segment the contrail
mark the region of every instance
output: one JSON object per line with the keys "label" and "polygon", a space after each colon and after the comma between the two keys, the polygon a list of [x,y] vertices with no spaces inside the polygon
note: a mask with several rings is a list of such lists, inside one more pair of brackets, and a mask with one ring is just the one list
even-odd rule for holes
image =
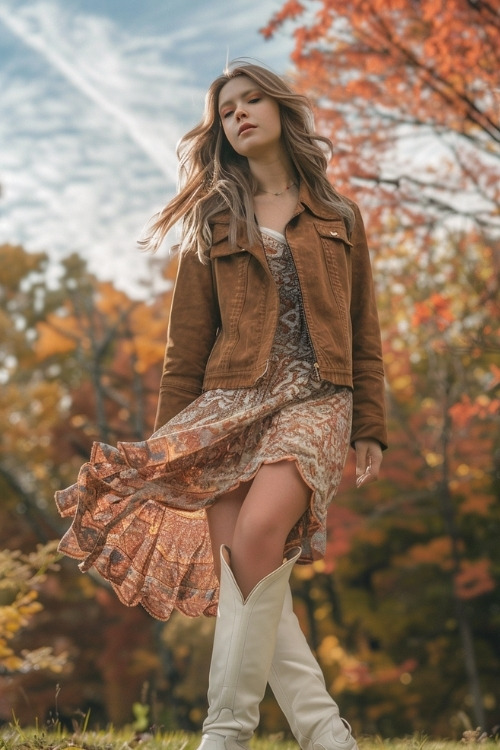
{"label": "contrail", "polygon": [[171,149],[171,153],[160,159],[158,153],[158,149],[142,134],[140,125],[126,112],[111,102],[103,95],[73,66],[59,53],[52,47],[48,46],[41,36],[31,32],[24,27],[22,21],[12,16],[12,11],[0,8],[0,19],[7,28],[27,46],[36,51],[77,89],[86,96],[100,108],[121,124],[130,137],[155,166],[170,180],[175,182],[177,175],[177,161],[174,154],[175,146]]}

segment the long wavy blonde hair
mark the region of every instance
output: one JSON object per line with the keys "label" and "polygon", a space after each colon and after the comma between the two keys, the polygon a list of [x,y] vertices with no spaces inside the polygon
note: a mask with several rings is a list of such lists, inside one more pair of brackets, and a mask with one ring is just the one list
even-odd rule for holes
{"label": "long wavy blonde hair", "polygon": [[275,73],[257,64],[236,60],[211,85],[206,95],[204,115],[200,123],[182,138],[177,149],[179,161],[179,189],[177,195],[154,217],[148,235],[139,243],[146,249],[156,250],[169,230],[181,222],[181,240],[178,248],[181,252],[195,248],[201,260],[206,262],[211,242],[210,221],[225,208],[230,210],[229,241],[235,245],[237,228],[241,221],[246,222],[249,241],[257,241],[258,229],[254,219],[253,198],[257,185],[250,172],[247,159],[239,155],[229,143],[224,133],[218,109],[220,91],[229,80],[239,76],[245,76],[252,80],[260,90],[278,103],[280,111],[283,141],[300,181],[306,183],[310,191],[327,205],[336,209],[346,222],[349,230],[354,222],[354,213],[348,201],[335,191],[326,176],[327,160],[333,149],[331,140],[314,132],[313,111],[307,98],[295,92]]}

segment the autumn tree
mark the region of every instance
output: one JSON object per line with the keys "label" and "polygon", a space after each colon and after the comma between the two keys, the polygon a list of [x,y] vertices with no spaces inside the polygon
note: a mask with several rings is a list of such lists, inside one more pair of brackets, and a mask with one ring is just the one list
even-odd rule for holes
{"label": "autumn tree", "polygon": [[[458,621],[464,614],[474,636],[484,692],[493,714],[498,666],[498,610],[492,586],[497,583],[498,414],[496,388],[498,384],[498,245],[495,240],[499,206],[498,63],[498,17],[490,2],[423,2],[349,0],[344,2],[287,2],[266,33],[277,33],[290,18],[296,26],[296,84],[315,101],[319,129],[331,136],[336,148],[330,171],[337,188],[359,197],[368,222],[381,307],[391,420],[391,453],[386,457],[383,481],[358,493],[343,492],[331,510],[328,554],[314,572],[303,569],[293,581],[300,618],[325,669],[328,682],[360,729],[392,734],[418,729],[446,734],[456,711],[470,708],[462,664]],[[152,423],[169,300],[166,294],[145,305],[91,276],[78,255],[66,260],[56,289],[46,283],[47,257],[5,247],[1,267],[1,398],[0,487],[3,493],[2,535],[20,546],[58,534],[50,508],[52,491],[73,480],[92,440],[144,437]],[[139,678],[158,669],[157,658],[141,635],[140,609],[130,615],[90,576],[76,576],[64,565],[59,605],[52,601],[53,622],[47,621],[47,632],[64,620],[70,650],[80,648],[80,680],[97,692],[98,679],[105,684],[103,701],[114,721],[122,721],[130,698],[120,688],[136,689]],[[175,692],[185,711],[194,666],[167,624],[164,641],[172,643],[169,696]],[[97,673],[85,655],[96,651],[92,631],[104,632]],[[67,681],[73,707],[82,694]],[[183,666],[187,668],[186,685],[178,685]],[[82,634],[79,622],[84,611],[87,626]],[[192,623],[194,641],[201,624]],[[73,607],[63,600],[71,594]]]}
{"label": "autumn tree", "polygon": [[[16,561],[33,560],[37,542],[60,538],[65,526],[57,516],[52,493],[74,481],[94,439],[134,439],[146,436],[152,429],[166,329],[169,300],[169,289],[149,303],[140,302],[91,275],[79,256],[69,256],[58,269],[50,266],[46,254],[29,254],[20,247],[0,246],[0,376],[3,382],[0,391],[0,491],[3,497],[0,513],[0,541],[12,563],[5,587],[5,608],[0,613],[17,640],[3,644],[3,653],[11,667],[18,664],[18,654],[38,655],[38,664],[49,664],[50,647],[56,656],[68,652],[68,662],[61,666],[59,708],[65,715],[86,708],[88,691],[93,694],[92,721],[123,723],[131,718],[131,703],[139,697],[142,682],[153,674],[158,664],[150,620],[142,609],[126,610],[98,578],[80,575],[75,562],[62,559],[60,573],[45,584],[37,600],[32,589],[7,591],[7,583],[12,584]],[[43,719],[54,704],[55,680],[39,669],[30,672],[23,668],[22,673],[0,680],[0,706],[13,708],[21,721]],[[35,628],[28,619],[39,610]],[[27,625],[17,636],[12,628]]]}
{"label": "autumn tree", "polygon": [[[442,605],[451,632],[429,628],[427,618],[419,623],[435,665],[454,664],[440,689],[456,708],[472,709],[478,723],[485,724],[484,705],[492,709],[499,698],[491,687],[489,664],[498,658],[491,636],[495,616],[494,591],[498,567],[490,529],[495,529],[494,499],[497,495],[499,326],[498,298],[500,206],[500,142],[498,72],[500,65],[500,15],[491,2],[424,0],[418,4],[402,0],[293,1],[286,2],[263,31],[267,37],[290,30],[295,36],[293,84],[314,102],[317,128],[332,139],[335,149],[329,170],[335,186],[360,200],[371,238],[384,338],[393,449],[384,462],[387,481],[363,493],[378,505],[375,512],[349,495],[352,533],[342,562],[345,603],[364,613],[385,655],[392,650],[379,626],[384,619],[379,608],[376,623],[366,609],[370,596],[382,609],[381,593],[402,595],[397,568],[404,565],[429,591],[427,607],[425,593],[417,597],[427,615]],[[417,721],[419,713],[409,688],[407,711]],[[417,650],[420,677],[431,655]],[[359,671],[359,684],[376,684],[375,671],[368,677]],[[405,679],[427,695],[421,681],[409,674]],[[433,582],[443,599],[431,606]],[[351,597],[355,590],[366,605],[356,607]],[[373,694],[368,711],[373,718],[377,713]],[[469,686],[460,675],[464,660]],[[406,621],[406,633],[419,630]],[[393,664],[403,659],[392,649]],[[481,668],[484,698],[481,693],[478,664]],[[473,705],[468,705],[464,690],[472,695]],[[385,628],[394,637],[402,629]],[[410,602],[399,610],[411,613]],[[361,525],[354,508],[361,510]],[[352,572],[357,569],[360,586]]]}
{"label": "autumn tree", "polygon": [[500,140],[498,72],[500,65],[500,17],[496,5],[485,0],[347,0],[341,3],[328,0],[317,2],[289,0],[262,31],[267,38],[291,26],[296,42],[291,58],[296,67],[295,84],[315,102],[318,128],[332,138],[335,148],[331,175],[339,189],[374,195],[374,203],[364,196],[364,208],[374,207],[382,215],[393,206],[407,226],[436,224],[457,215],[487,230],[500,229]]}
{"label": "autumn tree", "polygon": [[0,247],[0,378],[2,385],[0,389],[0,484],[3,514],[2,532],[12,548],[22,548],[23,544],[17,535],[17,521],[20,513],[33,533],[28,544],[31,550],[37,542],[46,542],[57,535],[57,527],[46,512],[47,491],[39,492],[39,486],[47,481],[53,462],[48,458],[51,431],[58,418],[59,406],[64,394],[64,387],[53,377],[47,380],[37,366],[33,343],[36,338],[36,327],[40,319],[51,306],[50,294],[44,279],[48,263],[48,257],[42,253],[27,254],[22,248],[7,245]]}
{"label": "autumn tree", "polygon": [[381,481],[356,492],[352,455],[340,491],[330,510],[326,559],[296,571],[293,586],[297,613],[322,665],[331,694],[338,696],[345,712],[358,731],[394,736],[416,731],[459,737],[467,726],[461,718],[472,712],[474,669],[463,661],[474,652],[469,642],[473,637],[480,685],[474,685],[487,714],[486,726],[494,726],[499,696],[496,676],[500,668],[498,598],[499,575],[497,541],[500,528],[498,470],[500,439],[500,371],[496,347],[500,332],[498,276],[495,272],[499,244],[487,243],[475,232],[429,244],[425,256],[412,254],[404,244],[380,254],[377,264],[391,280],[379,293],[389,391],[391,448],[385,458]]}
{"label": "autumn tree", "polygon": [[[374,641],[380,654],[392,654],[393,667],[412,657],[414,665],[392,696],[399,704],[398,719],[422,730],[444,734],[458,713],[485,707],[489,715],[483,726],[493,723],[498,693],[494,676],[500,657],[496,643],[497,614],[498,554],[495,541],[498,531],[498,465],[500,410],[497,343],[500,332],[498,277],[495,273],[499,244],[486,243],[471,233],[428,245],[426,257],[412,255],[403,245],[378,260],[392,262],[391,284],[379,294],[389,388],[391,452],[386,456],[383,480],[361,496],[351,493],[343,499],[364,521],[355,531],[350,552],[339,564],[346,612],[357,617],[366,642]],[[360,674],[372,695],[367,715],[376,716],[376,674]],[[389,724],[386,693],[374,727]],[[432,677],[438,671],[439,681]]]}
{"label": "autumn tree", "polygon": [[[83,260],[75,254],[63,261],[63,270],[58,287],[59,304],[38,323],[35,351],[38,362],[46,368],[56,367],[63,375],[65,381],[73,391],[73,402],[81,401],[80,407],[90,400],[91,408],[87,414],[73,415],[76,427],[85,429],[93,438],[108,442],[116,440],[118,432],[124,438],[140,440],[151,431],[157,393],[158,369],[163,357],[170,292],[158,296],[149,303],[130,297],[111,283],[99,281],[86,270]],[[80,387],[83,382],[86,386],[82,395]]]}

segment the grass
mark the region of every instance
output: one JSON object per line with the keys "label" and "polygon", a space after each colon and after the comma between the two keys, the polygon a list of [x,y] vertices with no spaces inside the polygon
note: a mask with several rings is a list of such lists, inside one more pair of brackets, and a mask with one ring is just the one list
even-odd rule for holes
{"label": "grass", "polygon": [[[65,750],[69,748],[77,750],[196,750],[200,739],[199,735],[182,732],[156,733],[148,732],[136,733],[132,728],[119,730],[112,728],[96,732],[81,728],[71,733],[56,724],[51,729],[29,728],[22,728],[15,722],[9,726],[0,729],[0,750]],[[380,738],[364,738],[359,741],[360,750],[466,750],[467,746],[471,750],[480,746],[487,748],[500,747],[498,739],[487,739],[476,736],[471,736],[461,742],[435,740],[416,735],[405,739],[384,740]],[[255,738],[252,742],[252,750],[299,750],[295,742],[270,737],[268,738]]]}

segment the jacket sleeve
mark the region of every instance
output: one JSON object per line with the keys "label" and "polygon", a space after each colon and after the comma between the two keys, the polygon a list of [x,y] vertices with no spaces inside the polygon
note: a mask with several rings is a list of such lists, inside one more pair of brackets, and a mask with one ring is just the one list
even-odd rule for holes
{"label": "jacket sleeve", "polygon": [[370,259],[363,221],[358,207],[353,203],[356,219],[351,238],[352,246],[352,272],[351,315],[353,350],[353,419],[351,441],[353,445],[359,439],[377,439],[383,448],[387,448],[387,432],[386,427],[384,374],[380,331]]}
{"label": "jacket sleeve", "polygon": [[212,263],[204,264],[200,261],[196,252],[189,251],[181,255],[175,283],[170,314],[166,348],[155,425],[155,431],[180,412],[201,394],[206,364],[214,343],[220,324],[219,310],[213,280]]}

